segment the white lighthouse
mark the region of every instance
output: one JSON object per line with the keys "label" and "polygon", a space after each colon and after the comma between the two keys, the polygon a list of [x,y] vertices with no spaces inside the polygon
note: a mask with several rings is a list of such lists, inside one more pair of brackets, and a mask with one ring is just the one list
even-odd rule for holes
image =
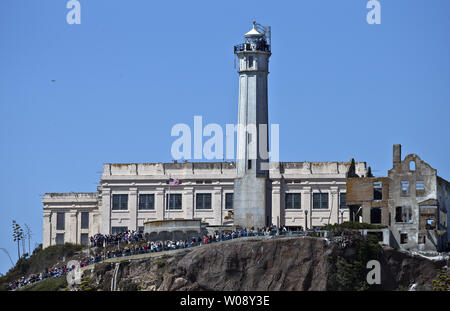
{"label": "white lighthouse", "polygon": [[269,57],[271,56],[271,40],[270,27],[265,27],[253,21],[253,27],[245,36],[245,42],[234,47],[234,51],[238,58],[239,64],[239,100],[237,146],[237,158],[236,162],[237,174],[234,185],[234,224],[240,226],[249,228],[266,226],[271,224],[271,209],[270,186],[268,182],[269,175],[268,142],[268,95],[267,82]]}

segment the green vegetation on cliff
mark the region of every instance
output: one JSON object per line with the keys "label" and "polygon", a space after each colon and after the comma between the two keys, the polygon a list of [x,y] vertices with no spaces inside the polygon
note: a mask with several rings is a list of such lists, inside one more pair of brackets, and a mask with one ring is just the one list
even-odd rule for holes
{"label": "green vegetation on cliff", "polygon": [[17,262],[14,267],[9,270],[6,274],[0,278],[0,290],[8,290],[8,284],[24,276],[26,276],[43,272],[46,268],[50,268],[65,258],[70,258],[77,252],[81,251],[85,247],[81,245],[76,245],[69,243],[62,245],[55,245],[42,249],[42,245],[41,245],[35,249],[29,258],[21,257]]}

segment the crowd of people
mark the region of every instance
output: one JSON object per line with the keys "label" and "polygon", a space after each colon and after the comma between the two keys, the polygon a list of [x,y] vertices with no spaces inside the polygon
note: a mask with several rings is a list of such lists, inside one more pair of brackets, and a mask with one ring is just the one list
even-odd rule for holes
{"label": "crowd of people", "polygon": [[90,243],[91,247],[105,247],[108,245],[116,244],[125,242],[129,243],[138,242],[143,240],[143,233],[140,231],[130,230],[114,234],[97,234],[90,238]]}
{"label": "crowd of people", "polygon": [[[275,235],[281,235],[288,231],[286,227],[282,227],[270,226],[270,227],[243,229],[221,231],[217,231],[211,235],[205,235],[202,237],[194,237],[188,240],[180,240],[150,241],[142,232],[130,230],[121,233],[105,235],[101,234],[96,234],[90,238],[90,247],[104,248],[98,255],[88,257],[80,261],[80,267],[84,267],[111,258],[165,251],[187,248],[244,237],[254,236]],[[68,267],[64,266],[50,270],[46,269],[43,273],[33,275],[28,278],[23,277],[19,280],[10,284],[11,290],[52,277],[57,277],[65,275],[71,271],[74,267]],[[117,248],[111,248],[110,245],[117,245]],[[120,247],[124,242],[126,246]]]}
{"label": "crowd of people", "polygon": [[49,269],[45,269],[45,271],[40,273],[31,275],[27,278],[23,277],[16,281],[9,284],[9,286],[10,290],[14,290],[18,288],[50,278],[55,277],[59,277],[65,275],[73,269],[75,267],[69,267],[63,266],[59,268]]}

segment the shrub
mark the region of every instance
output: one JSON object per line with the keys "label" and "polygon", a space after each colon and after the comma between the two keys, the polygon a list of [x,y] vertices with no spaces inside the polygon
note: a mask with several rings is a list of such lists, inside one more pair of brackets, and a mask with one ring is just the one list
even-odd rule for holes
{"label": "shrub", "polygon": [[68,286],[66,276],[60,276],[62,277],[53,278],[49,278],[44,280],[24,287],[17,289],[19,291],[57,291],[64,288]]}
{"label": "shrub", "polygon": [[343,222],[345,223],[337,224],[330,224],[324,227],[323,230],[331,231],[341,229],[350,229],[354,230],[369,229],[380,229],[387,228],[387,226],[371,224],[366,223],[352,222]]}
{"label": "shrub", "polygon": [[42,249],[42,243],[37,247],[29,258],[21,257],[17,262],[15,266],[8,271],[6,275],[0,278],[0,291],[8,287],[8,283],[16,280],[23,276],[29,276],[27,275],[43,272],[45,268],[49,268],[56,264],[64,258],[68,258],[72,256],[77,252],[81,251],[85,247],[81,245],[77,245],[69,243],[64,243],[66,244],[52,246]]}

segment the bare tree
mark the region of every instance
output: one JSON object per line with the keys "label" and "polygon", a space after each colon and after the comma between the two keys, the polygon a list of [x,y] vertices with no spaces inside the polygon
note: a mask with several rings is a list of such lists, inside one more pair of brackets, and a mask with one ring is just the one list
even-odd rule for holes
{"label": "bare tree", "polygon": [[28,254],[31,255],[31,239],[32,233],[31,229],[29,225],[25,223],[25,235],[28,240]]}
{"label": "bare tree", "polygon": [[11,262],[12,266],[14,266],[14,263],[10,255],[9,256],[9,252],[4,248],[0,248],[0,250],[4,251],[7,255],[9,258]]}

